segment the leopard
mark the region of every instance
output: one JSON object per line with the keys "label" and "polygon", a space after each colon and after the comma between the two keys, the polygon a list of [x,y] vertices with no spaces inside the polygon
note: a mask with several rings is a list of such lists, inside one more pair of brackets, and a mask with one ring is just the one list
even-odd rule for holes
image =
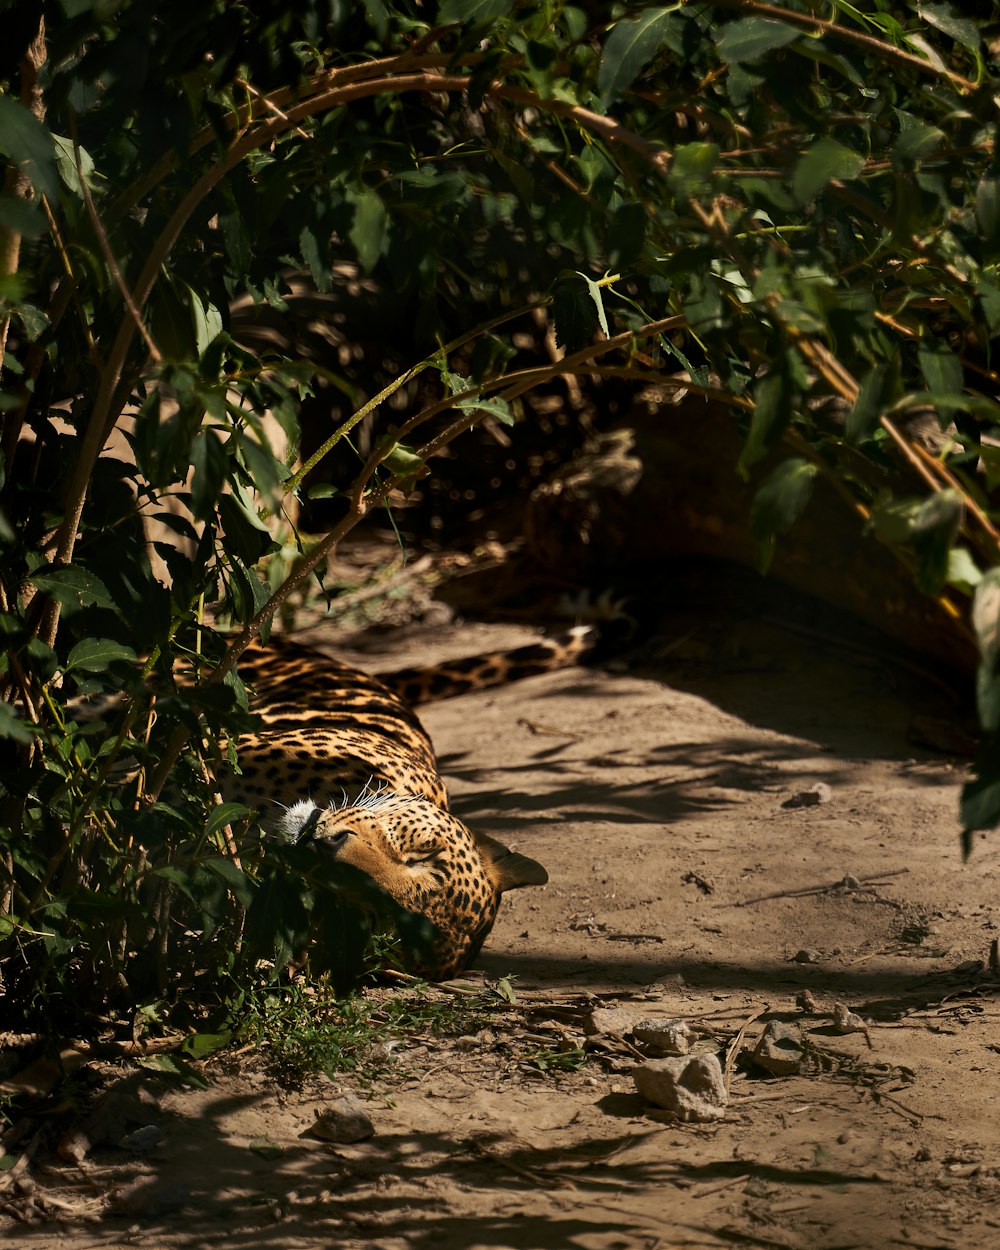
{"label": "leopard", "polygon": [[463,972],[476,958],[493,927],[505,891],[546,884],[549,876],[541,863],[468,826],[453,813],[431,740],[414,709],[419,705],[586,661],[596,650],[597,632],[593,626],[576,626],[563,633],[514,650],[467,657],[426,668],[410,668],[376,676],[289,639],[242,657],[238,671],[253,691],[260,726],[238,741],[239,772],[226,779],[222,794],[256,809],[262,833],[280,843],[309,847],[320,856],[360,870],[403,909],[429,920],[434,934],[429,953],[402,952],[404,971],[431,981],[445,981]]}

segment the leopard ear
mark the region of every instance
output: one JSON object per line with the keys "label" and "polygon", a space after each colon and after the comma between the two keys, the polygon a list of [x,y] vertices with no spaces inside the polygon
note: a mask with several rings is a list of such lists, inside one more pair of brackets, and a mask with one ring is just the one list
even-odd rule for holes
{"label": "leopard ear", "polygon": [[548,874],[545,868],[537,861],[520,853],[512,851],[501,843],[483,834],[474,834],[480,852],[490,867],[498,889],[502,892],[507,890],[529,886],[547,884]]}

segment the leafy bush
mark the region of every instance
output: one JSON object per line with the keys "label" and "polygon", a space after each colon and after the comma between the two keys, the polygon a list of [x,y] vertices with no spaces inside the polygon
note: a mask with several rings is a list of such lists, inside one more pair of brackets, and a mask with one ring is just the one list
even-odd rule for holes
{"label": "leafy bush", "polygon": [[[978,690],[987,743],[963,810],[970,831],[1000,818],[997,532],[991,519],[998,406],[989,346],[1000,322],[1000,221],[994,28],[986,10],[935,3],[831,4],[829,19],[802,2],[575,6],[549,0],[442,0],[438,6],[371,0],[363,6],[180,0],[156,13],[134,0],[83,0],[44,9],[22,0],[9,8],[0,83],[0,149],[7,161],[0,211],[0,346],[3,350],[0,624],[5,635],[0,730],[6,737],[0,840],[0,955],[9,993],[26,1005],[101,1008],[179,991],[199,972],[247,971],[298,946],[318,909],[310,869],[258,844],[245,809],[216,803],[213,770],[253,719],[236,666],[241,653],[359,520],[414,482],[434,456],[482,419],[516,421],[523,392],[560,374],[643,377],[727,401],[746,436],[740,466],[748,474],[779,443],[790,455],[762,485],[752,523],[763,549],[807,507],[813,477],[826,474],[956,619],[971,614],[984,656]],[[230,303],[242,295],[278,310],[300,274],[336,297],[349,273],[372,276],[395,341],[343,326],[337,360],[310,362],[283,348],[254,349],[231,334]],[[348,481],[332,523],[276,587],[260,569],[276,542],[263,520],[282,515],[322,459],[338,460]],[[304,464],[297,459],[300,399],[311,394],[350,396],[353,405]],[[540,308],[554,320],[560,358],[530,363],[517,357],[517,330]],[[930,409],[946,435],[935,453],[907,435],[907,419]]]}

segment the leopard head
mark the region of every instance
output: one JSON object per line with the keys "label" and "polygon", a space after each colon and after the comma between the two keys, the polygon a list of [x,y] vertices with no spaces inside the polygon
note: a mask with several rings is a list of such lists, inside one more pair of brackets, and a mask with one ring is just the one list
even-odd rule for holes
{"label": "leopard head", "polygon": [[408,970],[433,980],[444,980],[462,971],[475,958],[494,923],[503,891],[547,882],[548,876],[542,865],[486,836],[472,832],[457,818],[426,799],[406,794],[387,793],[375,795],[346,806],[320,808],[309,802],[299,802],[285,812],[277,831],[284,840],[314,847],[318,852],[363,871],[400,906],[429,920],[438,932],[432,962],[414,960]]}

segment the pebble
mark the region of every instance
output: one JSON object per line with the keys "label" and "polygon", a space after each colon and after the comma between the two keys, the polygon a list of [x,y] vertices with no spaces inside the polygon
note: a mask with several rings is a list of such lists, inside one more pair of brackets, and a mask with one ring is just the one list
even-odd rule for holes
{"label": "pebble", "polygon": [[166,1139],[164,1132],[157,1125],[147,1124],[126,1134],[119,1139],[118,1145],[122,1148],[136,1154],[148,1153],[163,1143]]}
{"label": "pebble", "polygon": [[752,1053],[752,1060],[755,1065],[776,1076],[796,1075],[801,1069],[804,1057],[804,1052],[801,1034],[797,1027],[778,1021],[771,1021],[766,1026]]}
{"label": "pebble", "polygon": [[360,1100],[352,1095],[346,1095],[318,1112],[315,1121],[305,1133],[321,1140],[337,1143],[348,1143],[366,1140],[374,1135],[375,1129]]}

